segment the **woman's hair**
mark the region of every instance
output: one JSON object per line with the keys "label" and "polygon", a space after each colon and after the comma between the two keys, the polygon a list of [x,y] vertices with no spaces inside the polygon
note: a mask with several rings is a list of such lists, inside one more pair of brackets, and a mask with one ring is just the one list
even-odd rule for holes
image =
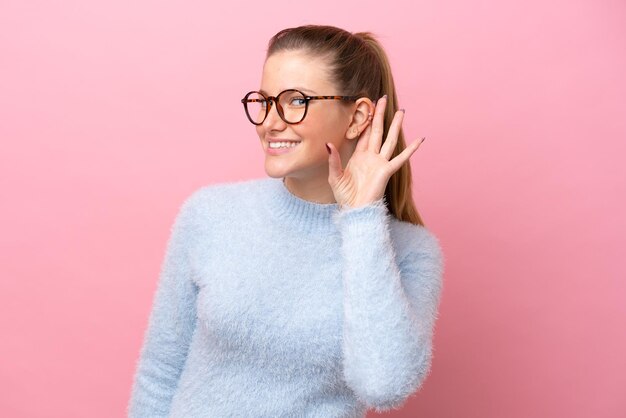
{"label": "woman's hair", "polygon": [[[280,31],[270,39],[266,58],[277,52],[287,50],[302,50],[313,55],[328,59],[333,80],[341,90],[339,94],[366,97],[374,102],[386,94],[388,98],[384,118],[383,143],[387,135],[391,123],[398,108],[396,91],[387,55],[381,45],[370,32],[351,33],[337,27],[321,25],[306,25]],[[419,225],[424,225],[412,198],[412,182],[410,162],[408,160],[390,178],[385,191],[385,201],[389,210],[397,219]],[[392,158],[396,156],[406,148],[403,132],[401,128]]]}

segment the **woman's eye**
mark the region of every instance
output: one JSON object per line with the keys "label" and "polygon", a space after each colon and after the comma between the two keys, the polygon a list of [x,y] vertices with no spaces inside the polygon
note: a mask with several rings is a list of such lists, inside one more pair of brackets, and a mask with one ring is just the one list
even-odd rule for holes
{"label": "woman's eye", "polygon": [[291,100],[291,104],[295,106],[304,106],[306,101],[305,100],[304,98],[294,98]]}

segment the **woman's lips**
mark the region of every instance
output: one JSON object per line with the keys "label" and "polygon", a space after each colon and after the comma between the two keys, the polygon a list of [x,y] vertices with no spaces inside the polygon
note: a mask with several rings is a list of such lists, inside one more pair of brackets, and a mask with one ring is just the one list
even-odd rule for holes
{"label": "woman's lips", "polygon": [[[301,142],[302,141],[284,140],[271,140],[267,142],[266,153],[270,155],[280,155],[288,153],[292,151],[296,148],[298,147]],[[286,142],[288,143],[297,142],[297,145],[293,146],[284,147],[276,148],[271,148],[270,145],[273,142]]]}

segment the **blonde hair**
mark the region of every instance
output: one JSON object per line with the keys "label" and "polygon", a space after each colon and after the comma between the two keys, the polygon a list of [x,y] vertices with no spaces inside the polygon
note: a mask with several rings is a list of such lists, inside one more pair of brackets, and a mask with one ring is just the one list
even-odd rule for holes
{"label": "blonde hair", "polygon": [[[386,94],[388,99],[385,111],[383,141],[386,137],[392,120],[398,109],[397,96],[388,57],[381,45],[370,32],[351,33],[337,27],[321,25],[306,25],[282,30],[272,37],[269,42],[266,58],[277,52],[287,50],[304,50],[314,55],[327,58],[330,63],[332,77],[340,88],[343,95],[366,97],[374,101]],[[412,180],[410,163],[408,159],[389,179],[385,192],[385,202],[391,214],[400,220],[423,226],[424,224],[415,206],[412,196]],[[403,131],[400,129],[397,142],[392,158],[401,153],[406,147]]]}

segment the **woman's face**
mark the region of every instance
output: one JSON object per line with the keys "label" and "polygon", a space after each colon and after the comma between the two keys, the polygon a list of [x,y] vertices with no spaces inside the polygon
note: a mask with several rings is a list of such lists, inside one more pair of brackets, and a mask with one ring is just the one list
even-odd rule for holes
{"label": "woman's face", "polygon": [[[305,120],[297,124],[288,124],[280,118],[273,103],[265,121],[256,127],[265,155],[265,170],[270,177],[296,177],[301,180],[328,180],[328,154],[325,143],[331,142],[341,151],[352,116],[353,106],[339,100],[310,100]],[[302,51],[282,51],[269,56],[264,65],[260,91],[267,96],[276,96],[281,92],[288,89],[297,89],[308,95],[343,95],[330,79],[328,65],[325,60]],[[269,150],[269,142],[273,140],[281,140],[300,141],[293,147]]]}

